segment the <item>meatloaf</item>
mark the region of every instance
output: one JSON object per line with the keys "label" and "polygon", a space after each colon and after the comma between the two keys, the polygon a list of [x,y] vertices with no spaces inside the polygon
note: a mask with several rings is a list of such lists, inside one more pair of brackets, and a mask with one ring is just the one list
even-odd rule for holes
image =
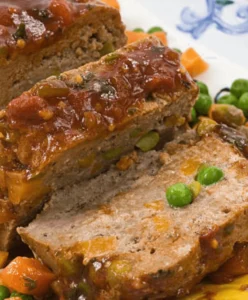
{"label": "meatloaf", "polygon": [[159,144],[160,134],[162,142],[167,133],[171,133],[171,129],[177,126],[182,126],[187,119],[198,93],[198,87],[180,64],[180,59],[177,53],[162,45],[157,38],[148,38],[105,56],[98,62],[92,63],[71,71],[66,72],[56,77],[51,77],[36,84],[32,89],[10,102],[6,110],[1,110],[0,127],[0,149],[1,153],[0,164],[0,186],[1,190],[0,215],[0,249],[8,246],[11,239],[11,228],[15,228],[14,224],[19,224],[32,217],[35,212],[46,199],[49,193],[66,185],[93,177],[100,173],[123,154],[131,150],[137,145],[145,151],[149,150]]}
{"label": "meatloaf", "polygon": [[[28,244],[35,254],[57,274],[59,279],[54,286],[67,299],[78,299],[83,296],[87,299],[162,299],[166,297],[184,295],[207,274],[214,271],[231,256],[235,243],[247,241],[248,237],[248,175],[248,162],[240,151],[232,144],[226,142],[214,133],[199,139],[188,138],[168,144],[167,151],[153,151],[139,157],[134,165],[126,173],[114,168],[90,181],[63,190],[53,195],[52,199],[41,214],[26,228],[20,228],[19,232],[24,242]],[[218,167],[224,172],[224,178],[215,184],[201,187],[200,192],[191,204],[180,208],[171,208],[166,199],[166,191],[169,186],[179,182],[187,184],[194,182],[198,169],[206,165]],[[163,164],[159,166],[158,157]]]}
{"label": "meatloaf", "polygon": [[30,88],[38,81],[52,75],[56,75],[63,71],[75,68],[91,61],[97,60],[103,55],[118,49],[126,43],[126,38],[124,32],[124,27],[121,21],[119,11],[99,1],[90,0],[81,1],[71,0],[41,0],[37,1],[23,0],[21,1],[14,0],[10,1],[0,1],[0,82],[1,90],[0,107]]}

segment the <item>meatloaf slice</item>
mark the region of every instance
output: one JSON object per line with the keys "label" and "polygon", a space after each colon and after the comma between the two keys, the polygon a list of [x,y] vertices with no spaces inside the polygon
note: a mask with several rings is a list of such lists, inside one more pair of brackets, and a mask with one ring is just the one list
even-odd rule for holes
{"label": "meatloaf slice", "polygon": [[[174,127],[180,126],[187,120],[198,93],[198,88],[185,70],[180,64],[180,59],[177,53],[162,45],[158,39],[150,38],[128,46],[104,57],[99,61],[48,79],[36,84],[30,91],[26,92],[11,102],[5,110],[1,111],[0,128],[0,149],[1,153],[0,164],[0,185],[4,206],[0,206],[0,223],[5,225],[0,226],[0,235],[10,235],[10,231],[5,229],[6,221],[11,221],[15,224],[19,224],[27,219],[32,217],[50,192],[69,184],[95,176],[104,170],[124,153],[133,149],[137,143],[145,151],[156,146],[159,139]],[[6,238],[0,238],[0,248],[7,247],[10,239]]]}
{"label": "meatloaf slice", "polygon": [[[23,240],[43,262],[50,266],[61,279],[56,286],[58,291],[60,282],[67,282],[67,286],[60,286],[66,299],[76,299],[82,294],[88,299],[156,299],[185,294],[208,273],[214,271],[232,255],[233,246],[238,242],[247,241],[248,237],[248,172],[248,162],[236,147],[224,141],[215,133],[198,140],[189,140],[188,145],[183,139],[178,143],[169,144],[166,151],[149,153],[140,157],[128,172],[120,172],[115,168],[86,183],[67,188],[53,195],[52,199],[43,212],[26,228],[20,228],[19,232]],[[199,167],[206,165],[220,167],[224,173],[224,178],[216,184],[201,187],[201,191],[191,204],[182,208],[173,208],[168,205],[165,192],[168,187],[178,182],[189,184],[194,181]],[[165,164],[159,167],[157,160],[158,155]],[[71,287],[77,288],[73,297]]]}
{"label": "meatloaf slice", "polygon": [[113,51],[125,45],[126,39],[124,32],[124,27],[121,21],[119,11],[99,1],[53,0],[46,0],[44,1],[1,1],[0,6],[0,13],[1,17],[0,22],[1,31],[0,36],[0,84],[1,88],[0,107],[30,88],[38,81],[52,75],[58,74],[61,72],[78,67],[84,64],[98,59],[103,55]]}

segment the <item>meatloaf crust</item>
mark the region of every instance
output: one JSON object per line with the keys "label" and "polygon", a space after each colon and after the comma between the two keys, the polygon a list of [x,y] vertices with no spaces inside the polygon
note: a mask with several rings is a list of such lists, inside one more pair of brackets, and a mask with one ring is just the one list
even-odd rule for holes
{"label": "meatloaf crust", "polygon": [[0,80],[1,90],[0,107],[30,88],[40,80],[67,70],[75,68],[94,60],[125,45],[126,39],[124,32],[124,26],[121,21],[119,11],[107,5],[100,1],[86,1],[48,0],[32,1],[27,0],[23,1],[8,1],[0,3]]}
{"label": "meatloaf crust", "polygon": [[[3,218],[2,225],[8,220],[14,220],[18,223],[29,216],[31,218],[37,209],[51,191],[97,175],[123,154],[133,149],[139,140],[150,131],[156,131],[162,136],[176,126],[181,126],[187,120],[198,93],[198,88],[185,70],[180,64],[180,59],[177,53],[162,45],[157,38],[149,38],[121,49],[104,57],[98,62],[89,64],[81,68],[66,72],[56,77],[52,77],[38,83],[29,91],[10,102],[6,110],[1,111],[0,126],[1,130],[0,149],[2,154],[0,168],[0,184],[2,197],[6,203],[2,213]],[[3,247],[8,245],[7,238]],[[6,234],[5,228],[2,233]]]}
{"label": "meatloaf crust", "polygon": [[[248,197],[248,162],[235,146],[223,141],[218,135],[212,134],[199,140],[189,139],[187,144],[184,139],[169,144],[166,151],[150,153],[138,161],[129,171],[121,173],[114,169],[88,182],[54,194],[47,208],[26,228],[19,229],[22,238],[30,247],[62,280],[58,282],[58,287],[61,282],[67,282],[66,287],[61,284],[60,289],[66,299],[76,299],[82,294],[88,299],[162,299],[166,297],[186,294],[198,282],[207,274],[214,271],[231,256],[235,243],[247,241],[248,237]],[[224,179],[215,184],[203,187],[193,203],[182,208],[173,208],[168,205],[165,194],[167,187],[179,182],[189,184],[193,182],[200,166],[205,164],[221,168],[224,173]],[[164,164],[160,167],[155,163],[158,155]],[[70,286],[77,287],[73,297]]]}

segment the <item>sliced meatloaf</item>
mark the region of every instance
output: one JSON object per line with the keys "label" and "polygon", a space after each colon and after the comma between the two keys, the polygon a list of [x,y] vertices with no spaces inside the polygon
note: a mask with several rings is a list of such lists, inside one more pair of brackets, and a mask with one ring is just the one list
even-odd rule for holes
{"label": "sliced meatloaf", "polygon": [[[163,299],[167,297],[185,294],[208,273],[214,271],[232,255],[233,247],[236,242],[247,241],[248,237],[248,172],[248,162],[235,146],[224,141],[217,134],[212,134],[200,140],[189,138],[187,143],[184,139],[169,144],[166,151],[148,153],[139,157],[134,165],[127,172],[121,172],[117,169],[113,169],[85,183],[68,188],[53,195],[52,199],[41,214],[26,228],[19,229],[22,238],[42,261],[52,268],[60,279],[54,286],[67,299],[81,299],[80,296],[86,299]],[[187,184],[194,182],[197,172],[203,165],[216,166],[224,172],[224,178],[215,184],[201,187],[200,192],[191,204],[180,208],[169,207],[166,197],[166,191],[169,186],[179,182]],[[158,157],[163,164],[158,165]]]}
{"label": "sliced meatloaf", "polygon": [[78,67],[84,64],[98,59],[103,55],[113,51],[125,45],[126,39],[124,32],[124,27],[121,21],[119,11],[99,1],[54,0],[24,1],[12,0],[14,1],[1,1],[0,6],[0,84],[1,88],[0,107],[6,104],[15,97],[32,87],[36,82],[49,76],[58,74],[64,71]]}
{"label": "sliced meatloaf", "polygon": [[180,59],[177,53],[162,45],[158,39],[150,38],[128,46],[104,57],[99,61],[48,79],[36,84],[32,89],[10,102],[6,110],[1,110],[0,129],[0,149],[1,153],[0,164],[0,182],[2,202],[0,202],[2,212],[0,232],[2,249],[9,244],[9,222],[19,223],[32,216],[50,192],[66,185],[95,176],[104,170],[123,154],[133,149],[137,144],[144,152],[159,145],[160,134],[161,142],[169,131],[174,127],[183,125],[189,115],[198,93],[198,88],[185,70],[180,64]]}

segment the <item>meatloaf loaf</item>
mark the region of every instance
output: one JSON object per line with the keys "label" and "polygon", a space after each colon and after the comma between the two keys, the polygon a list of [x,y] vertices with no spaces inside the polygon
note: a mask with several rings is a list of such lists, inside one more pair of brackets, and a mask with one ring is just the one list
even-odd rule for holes
{"label": "meatloaf loaf", "polygon": [[[207,274],[214,271],[231,256],[235,243],[247,241],[248,237],[248,172],[248,162],[235,146],[224,141],[215,133],[197,140],[189,139],[187,144],[185,139],[168,144],[167,151],[151,152],[139,157],[134,165],[127,171],[123,172],[113,169],[86,183],[67,188],[53,195],[52,199],[43,212],[26,228],[19,228],[22,239],[44,263],[51,267],[60,279],[54,286],[67,299],[79,299],[80,295],[86,299],[162,299],[166,297],[186,294],[198,282]],[[224,178],[215,184],[201,187],[200,191],[192,203],[180,208],[171,208],[166,199],[166,189],[176,183],[192,184],[200,167],[206,165],[218,167],[224,172]],[[165,165],[159,166],[157,160],[158,156]]]}
{"label": "meatloaf loaf", "polygon": [[121,21],[119,11],[99,1],[53,0],[41,0],[37,1],[23,0],[21,1],[14,0],[10,1],[0,1],[0,84],[1,88],[0,107],[30,88],[38,81],[52,75],[59,74],[60,72],[78,67],[84,64],[98,59],[103,55],[118,49],[126,43],[126,38],[124,32],[124,27]]}
{"label": "meatloaf loaf", "polygon": [[105,56],[99,61],[48,79],[36,84],[32,89],[10,102],[6,110],[1,110],[0,129],[0,149],[1,153],[0,162],[0,186],[1,190],[0,215],[0,249],[8,246],[10,239],[11,228],[15,228],[14,224],[19,224],[27,218],[31,218],[50,192],[66,185],[95,176],[104,170],[124,153],[133,149],[136,144],[144,151],[149,150],[159,144],[159,139],[174,127],[182,125],[188,117],[198,93],[198,88],[185,70],[180,64],[180,59],[177,53],[162,45],[157,38],[148,38]]}

